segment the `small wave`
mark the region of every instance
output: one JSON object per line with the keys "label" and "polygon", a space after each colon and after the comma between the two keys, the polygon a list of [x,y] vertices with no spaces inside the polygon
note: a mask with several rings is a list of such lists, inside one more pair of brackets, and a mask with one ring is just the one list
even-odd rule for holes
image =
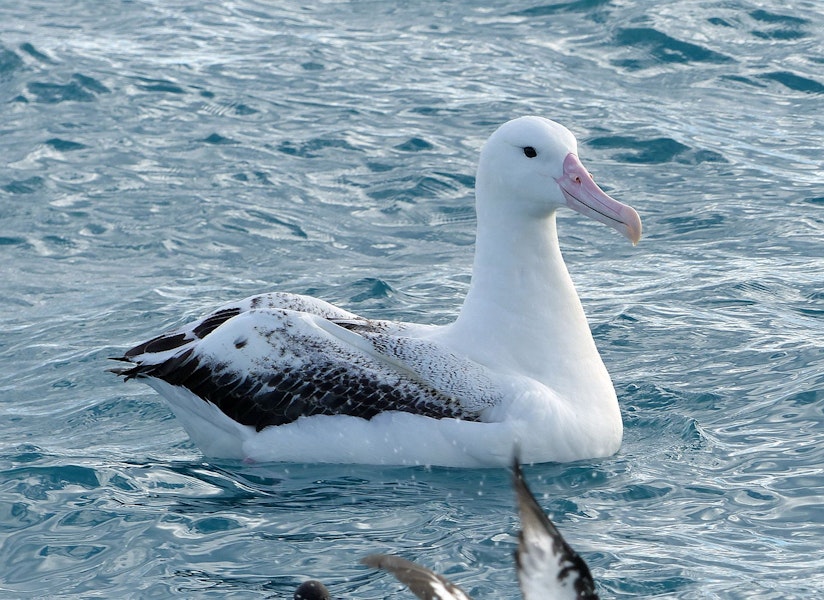
{"label": "small wave", "polygon": [[620,46],[632,48],[645,48],[650,55],[646,58],[638,58],[615,61],[617,65],[631,70],[644,69],[656,64],[679,63],[723,63],[734,62],[733,58],[700,45],[679,40],[653,28],[624,28],[618,30],[614,37],[615,43]]}
{"label": "small wave", "polygon": [[810,78],[788,71],[776,71],[766,73],[760,76],[763,80],[774,81],[793,91],[815,94],[824,94],[824,84]]}
{"label": "small wave", "polygon": [[727,162],[721,154],[712,150],[692,148],[671,138],[665,137],[650,138],[646,139],[630,136],[607,136],[605,137],[598,137],[588,140],[588,144],[594,147],[612,149],[624,149],[630,151],[616,153],[614,157],[618,161],[633,163],[657,164],[669,162],[678,162],[686,164],[699,164],[705,162]]}
{"label": "small wave", "polygon": [[23,68],[24,64],[22,59],[13,51],[0,46],[0,81],[4,80],[12,76],[13,73]]}

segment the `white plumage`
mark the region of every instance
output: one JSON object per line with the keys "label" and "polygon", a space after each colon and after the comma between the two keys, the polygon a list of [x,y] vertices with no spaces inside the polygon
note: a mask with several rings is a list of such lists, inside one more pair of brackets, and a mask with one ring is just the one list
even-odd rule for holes
{"label": "white plumage", "polygon": [[204,318],[134,347],[122,358],[131,364],[115,371],[146,382],[166,398],[194,442],[208,455],[260,461],[286,461],[487,466],[508,464],[517,445],[527,462],[567,461],[611,455],[619,448],[623,429],[614,389],[594,343],[579,300],[560,253],[555,224],[555,209],[565,205],[616,228],[636,243],[642,228],[637,212],[601,192],[578,159],[575,137],[562,125],[537,117],[525,117],[503,124],[483,146],[476,180],[477,240],[471,287],[457,320],[450,325],[436,326],[365,319],[316,298],[284,293],[265,294],[223,306]]}

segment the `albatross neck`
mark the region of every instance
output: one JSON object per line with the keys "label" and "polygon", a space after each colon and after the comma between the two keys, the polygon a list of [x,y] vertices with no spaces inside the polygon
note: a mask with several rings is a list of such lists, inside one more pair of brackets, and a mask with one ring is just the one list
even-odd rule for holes
{"label": "albatross neck", "polygon": [[583,309],[561,254],[554,211],[542,217],[522,215],[498,215],[494,218],[479,218],[473,273],[470,288],[458,318],[452,327],[453,333],[465,341],[471,354],[494,353],[497,362],[504,360],[521,372],[525,370],[541,380],[559,365],[551,358],[562,355],[566,361],[595,360],[600,362]]}

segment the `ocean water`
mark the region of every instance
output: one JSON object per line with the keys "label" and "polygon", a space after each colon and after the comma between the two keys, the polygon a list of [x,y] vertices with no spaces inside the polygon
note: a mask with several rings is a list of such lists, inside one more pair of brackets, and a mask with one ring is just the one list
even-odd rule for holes
{"label": "ocean water", "polygon": [[816,0],[600,0],[480,2],[297,2],[160,0],[38,0],[0,5],[0,483],[0,598],[288,598],[305,577],[321,578],[339,598],[412,597],[392,578],[356,564],[365,553],[392,552],[438,569],[478,598],[519,598],[512,561],[518,527],[508,471],[213,462],[198,453],[160,398],[144,385],[124,384],[107,372],[107,357],[225,301],[272,289],[314,294],[365,315],[444,324],[454,318],[469,282],[474,237],[473,176],[479,146],[498,124],[525,113],[558,119],[578,135],[581,157],[607,192],[638,209],[646,237],[634,248],[610,229],[570,213],[558,219],[562,248],[621,403],[627,433],[620,453],[602,460],[528,466],[524,471],[540,502],[592,568],[602,598],[824,598],[824,160],[824,6]]}

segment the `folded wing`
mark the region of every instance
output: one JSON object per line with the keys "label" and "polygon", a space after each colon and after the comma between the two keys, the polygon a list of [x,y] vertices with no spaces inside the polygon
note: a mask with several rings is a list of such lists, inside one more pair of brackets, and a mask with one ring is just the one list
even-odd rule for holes
{"label": "folded wing", "polygon": [[420,332],[421,326],[364,319],[316,299],[288,294],[267,294],[224,306],[204,318],[132,348],[121,359],[131,364],[115,370],[127,378],[153,377],[186,389],[218,407],[233,420],[260,430],[268,426],[289,423],[302,416],[344,414],[368,419],[383,411],[398,410],[438,418],[480,419],[481,412],[496,401],[497,389],[483,367],[455,355],[426,340],[409,336],[412,331]]}

